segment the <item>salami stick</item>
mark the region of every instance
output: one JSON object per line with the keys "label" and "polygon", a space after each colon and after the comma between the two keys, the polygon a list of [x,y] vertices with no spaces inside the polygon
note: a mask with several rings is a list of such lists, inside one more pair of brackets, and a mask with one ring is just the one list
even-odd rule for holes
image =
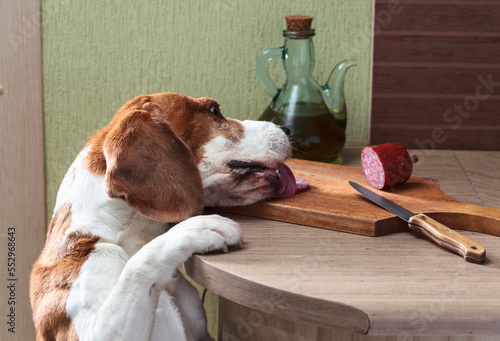
{"label": "salami stick", "polygon": [[381,189],[401,185],[409,179],[412,173],[414,163],[418,161],[415,155],[410,156],[404,147],[398,143],[387,143],[366,147],[362,150],[361,157],[361,164],[366,179],[372,188]]}

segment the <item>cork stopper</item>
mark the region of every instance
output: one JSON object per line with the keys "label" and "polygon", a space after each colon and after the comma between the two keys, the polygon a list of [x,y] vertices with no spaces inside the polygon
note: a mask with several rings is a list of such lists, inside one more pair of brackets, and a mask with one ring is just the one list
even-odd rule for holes
{"label": "cork stopper", "polygon": [[285,17],[288,31],[301,32],[310,31],[313,18],[313,17],[309,16],[299,15],[294,15]]}

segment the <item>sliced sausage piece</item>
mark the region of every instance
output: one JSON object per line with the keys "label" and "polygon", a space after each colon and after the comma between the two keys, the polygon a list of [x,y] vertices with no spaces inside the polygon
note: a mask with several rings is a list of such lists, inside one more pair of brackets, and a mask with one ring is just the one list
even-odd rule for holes
{"label": "sliced sausage piece", "polygon": [[361,157],[361,164],[366,179],[371,186],[377,189],[381,189],[400,185],[406,182],[411,176],[413,168],[412,164],[418,161],[415,155],[410,156],[404,147],[398,143],[387,143],[366,147],[362,150]]}
{"label": "sliced sausage piece", "polygon": [[296,194],[302,192],[306,191],[308,190],[310,186],[308,181],[307,180],[302,178],[297,177],[295,178],[296,182]]}

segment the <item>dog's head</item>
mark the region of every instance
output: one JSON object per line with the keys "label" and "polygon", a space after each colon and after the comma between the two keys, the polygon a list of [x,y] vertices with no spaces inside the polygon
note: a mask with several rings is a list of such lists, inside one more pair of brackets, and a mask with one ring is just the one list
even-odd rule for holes
{"label": "dog's head", "polygon": [[142,214],[156,220],[169,222],[180,221],[194,215],[201,214],[204,206],[231,206],[248,204],[279,195],[292,180],[282,162],[290,156],[291,148],[286,134],[277,126],[269,122],[241,121],[223,118],[217,102],[209,98],[192,98],[172,93],[148,95],[141,95],[126,103],[118,112],[108,126],[96,133],[90,142],[91,146],[87,166],[91,171],[105,176],[106,192],[110,197],[123,199],[133,208]]}

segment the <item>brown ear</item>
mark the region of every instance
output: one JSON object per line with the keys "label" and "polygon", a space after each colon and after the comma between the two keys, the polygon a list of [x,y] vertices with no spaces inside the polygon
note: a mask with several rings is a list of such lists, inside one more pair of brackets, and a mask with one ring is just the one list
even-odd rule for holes
{"label": "brown ear", "polygon": [[203,189],[200,175],[192,154],[188,148],[176,135],[162,118],[160,107],[153,103],[146,103],[139,109],[127,109],[106,135],[103,147],[107,166],[105,177],[106,191],[111,198],[121,198],[140,213],[154,220],[166,222],[177,222],[202,213],[203,209]]}

